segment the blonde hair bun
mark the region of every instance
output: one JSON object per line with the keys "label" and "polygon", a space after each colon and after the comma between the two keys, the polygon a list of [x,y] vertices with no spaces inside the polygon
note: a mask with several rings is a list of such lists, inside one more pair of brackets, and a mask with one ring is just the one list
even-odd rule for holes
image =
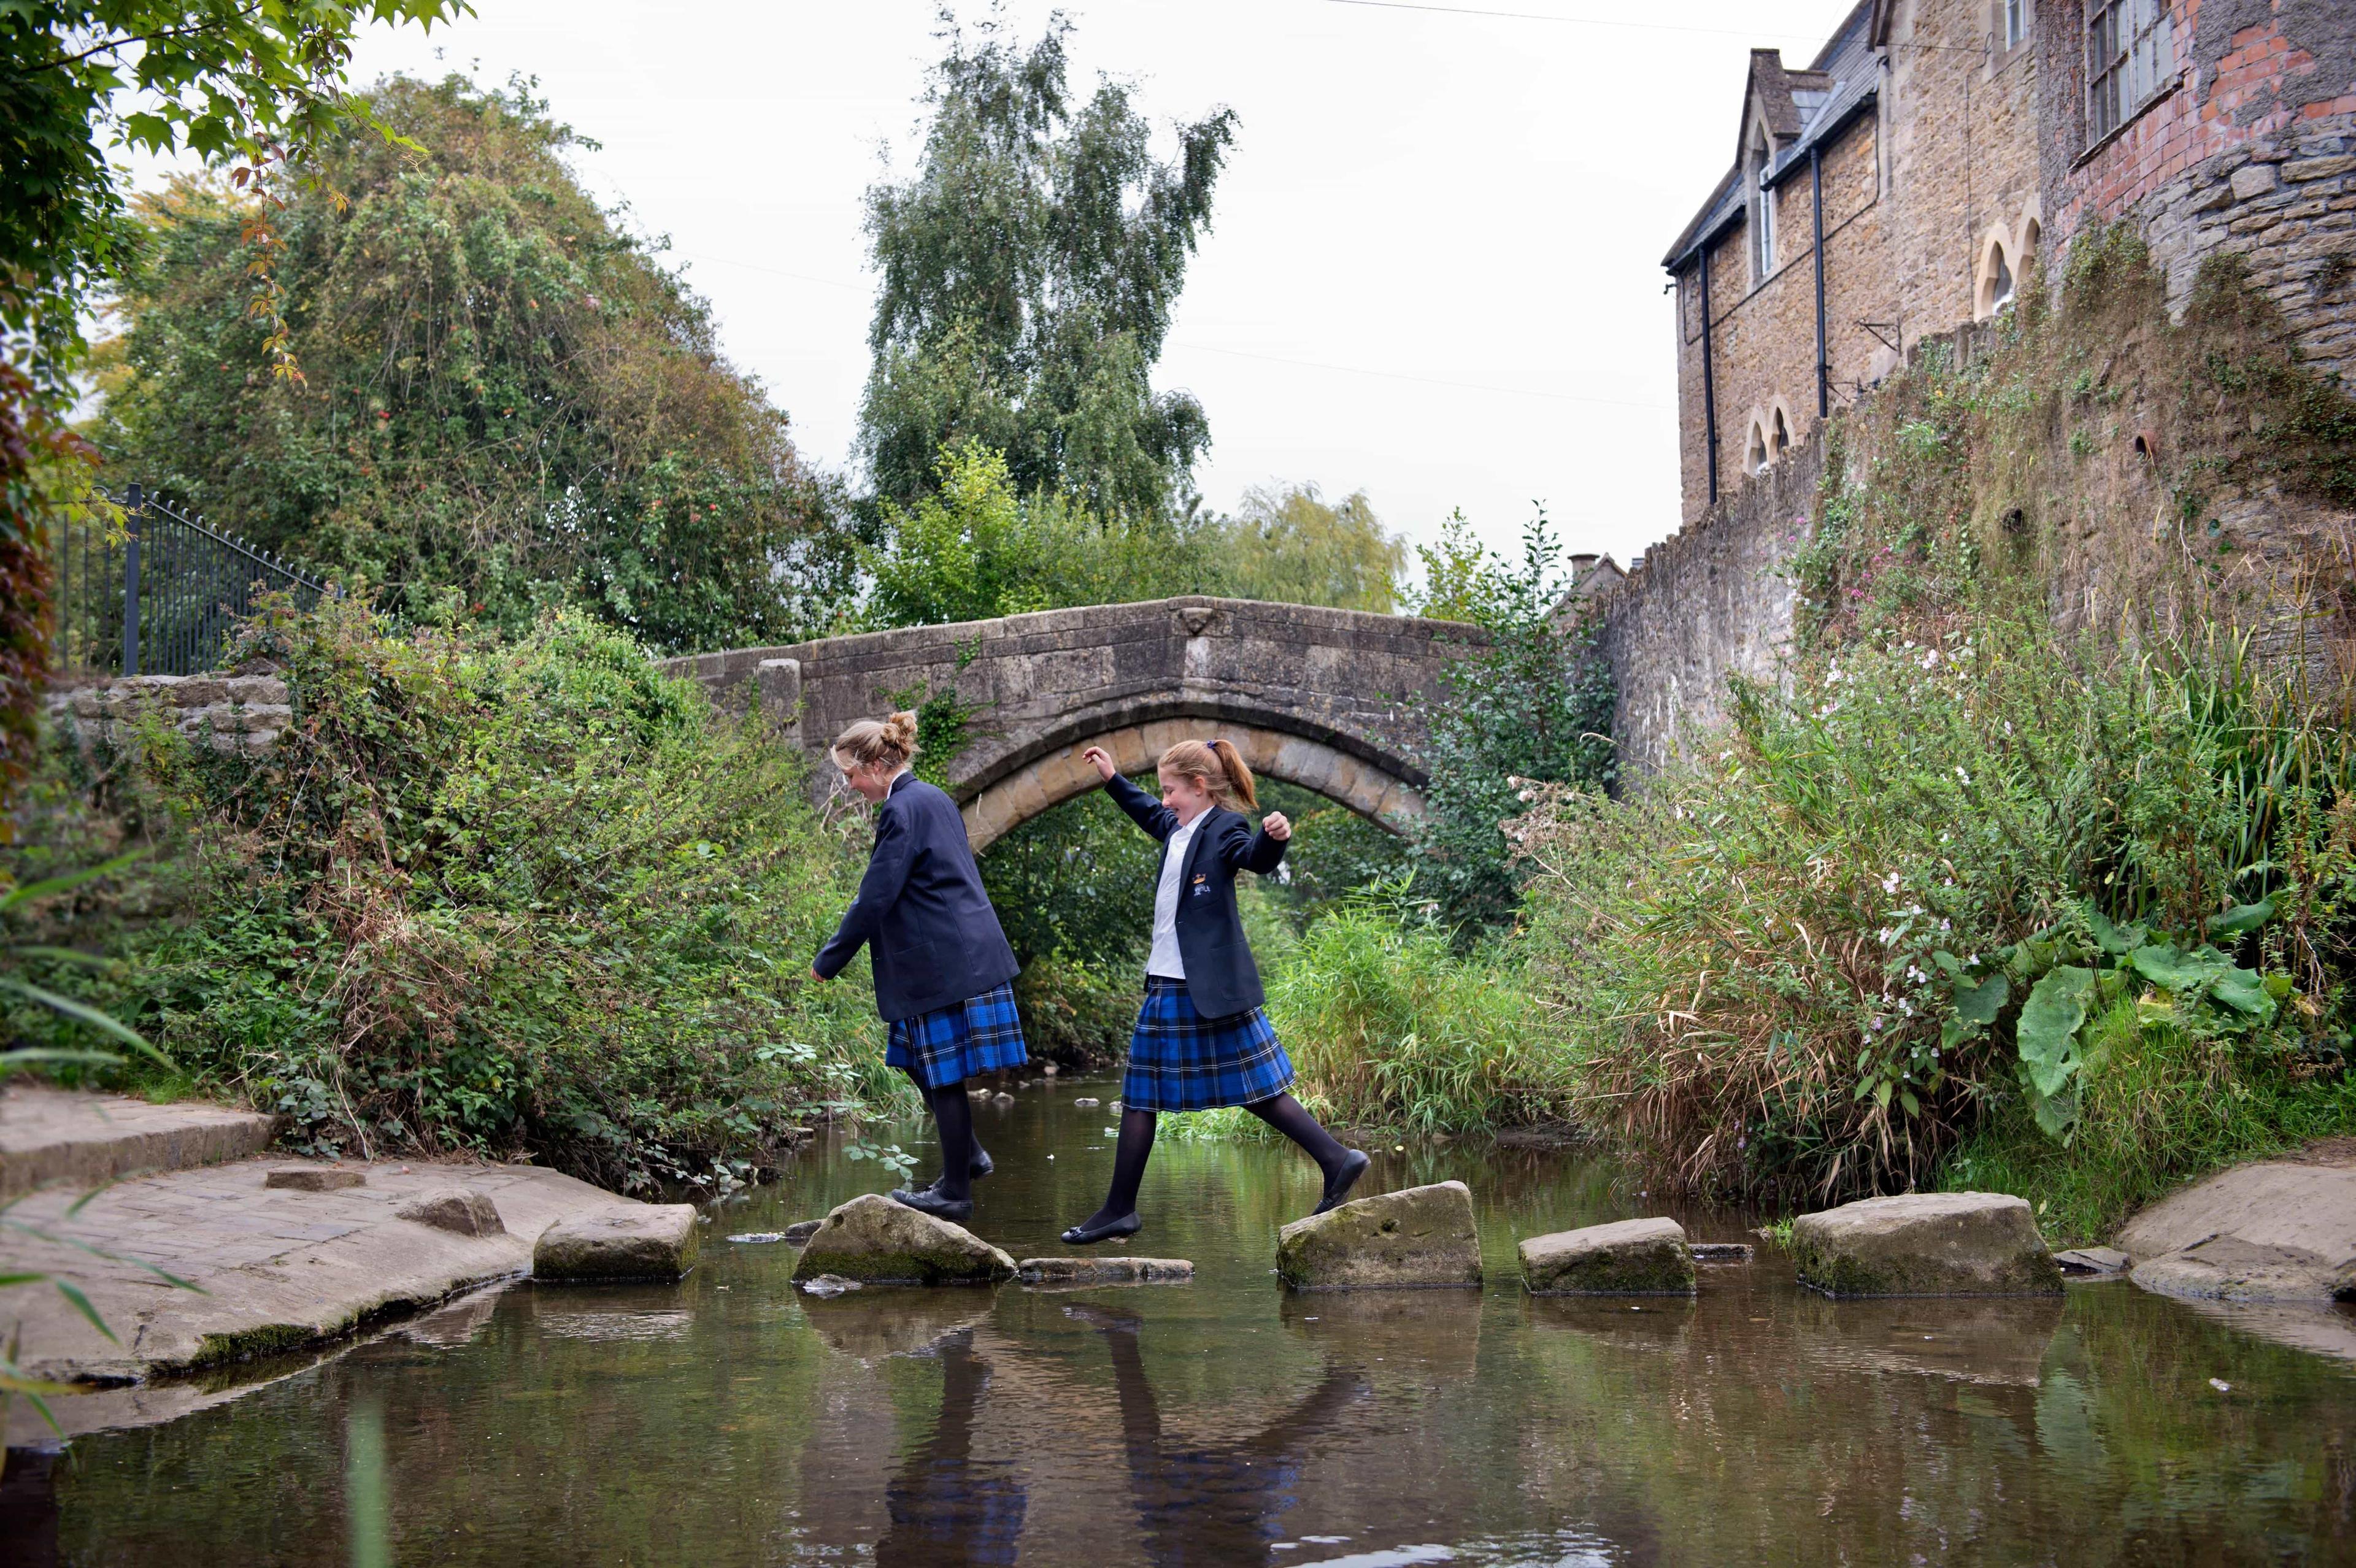
{"label": "blonde hair bun", "polygon": [[884,720],[862,720],[847,726],[829,749],[834,762],[846,770],[888,765],[896,769],[917,753],[918,717],[914,711],[895,711]]}

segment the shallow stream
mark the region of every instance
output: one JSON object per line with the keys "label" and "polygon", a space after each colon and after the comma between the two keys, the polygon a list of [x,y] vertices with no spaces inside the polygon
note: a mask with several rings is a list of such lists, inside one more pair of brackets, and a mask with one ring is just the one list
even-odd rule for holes
{"label": "shallow stream", "polygon": [[[354,1411],[381,1412],[399,1563],[737,1563],[1400,1564],[2340,1562],[2356,1558],[2356,1367],[2282,1341],[2356,1345],[2356,1318],[2330,1314],[2219,1317],[2115,1284],[2074,1286],[2062,1300],[1830,1302],[1797,1288],[1772,1247],[1751,1264],[1706,1265],[1697,1301],[1530,1299],[1517,1285],[1515,1238],[1662,1210],[1576,1154],[1443,1145],[1383,1151],[1362,1192],[1459,1177],[1475,1192],[1491,1282],[1486,1291],[1289,1296],[1272,1276],[1275,1230],[1314,1202],[1315,1171],[1287,1146],[1164,1141],[1143,1193],[1148,1229],[1124,1251],[1194,1260],[1194,1283],[1074,1290],[876,1290],[811,1301],[787,1287],[792,1249],[725,1238],[776,1230],[890,1180],[875,1164],[813,1152],[786,1182],[712,1205],[702,1264],[680,1286],[509,1288],[466,1301],[165,1425],[83,1438],[45,1475],[13,1478],[0,1563],[337,1564],[346,1562],[345,1438]],[[980,1186],[975,1229],[1019,1257],[1062,1252],[1056,1230],[1093,1211],[1110,1164],[1110,1115],[1072,1104],[1118,1088],[1061,1082],[976,1114],[999,1172]],[[1673,1210],[1697,1240],[1746,1240],[1750,1215]],[[893,1135],[931,1164],[917,1130]]]}

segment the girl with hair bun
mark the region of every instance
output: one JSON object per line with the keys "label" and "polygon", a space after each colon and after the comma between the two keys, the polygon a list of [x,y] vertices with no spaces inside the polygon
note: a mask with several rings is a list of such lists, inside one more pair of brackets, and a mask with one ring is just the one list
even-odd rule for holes
{"label": "girl with hair bun", "polygon": [[1020,969],[980,880],[959,810],[945,793],[908,771],[916,749],[916,715],[905,711],[852,724],[834,741],[830,755],[851,788],[874,806],[875,842],[857,897],[811,966],[815,978],[827,981],[842,969],[863,943],[870,948],[878,1011],[890,1027],[886,1062],[908,1073],[933,1113],[944,1157],[941,1176],[927,1188],[893,1190],[892,1200],[944,1219],[962,1221],[972,1215],[971,1180],[990,1173],[992,1162],[973,1137],[966,1078],[1025,1063],[1027,1055],[1011,982]]}
{"label": "girl with hair bun", "polygon": [[1241,869],[1270,875],[1281,861],[1292,828],[1283,814],[1271,812],[1257,833],[1241,810],[1258,805],[1251,772],[1230,741],[1182,741],[1159,759],[1161,803],[1120,775],[1109,755],[1098,747],[1083,752],[1117,803],[1145,832],[1163,843],[1143,1005],[1130,1043],[1112,1181],[1105,1203],[1094,1216],[1061,1233],[1066,1244],[1086,1245],[1136,1233],[1142,1227],[1135,1204],[1161,1114],[1239,1104],[1299,1144],[1319,1165],[1325,1181],[1317,1213],[1339,1204],[1369,1166],[1366,1155],[1341,1145],[1288,1092],[1294,1070],[1263,1010],[1264,992],[1236,906],[1235,876]]}

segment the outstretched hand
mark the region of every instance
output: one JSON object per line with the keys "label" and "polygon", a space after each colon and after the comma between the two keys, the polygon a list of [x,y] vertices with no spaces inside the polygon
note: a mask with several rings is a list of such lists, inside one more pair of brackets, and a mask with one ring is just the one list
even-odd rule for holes
{"label": "outstretched hand", "polygon": [[1270,840],[1280,843],[1289,841],[1293,830],[1289,820],[1281,812],[1274,812],[1265,817],[1261,825],[1262,830]]}
{"label": "outstretched hand", "polygon": [[1082,760],[1093,765],[1103,782],[1109,783],[1117,772],[1116,765],[1107,752],[1100,748],[1092,746],[1086,749],[1082,754]]}

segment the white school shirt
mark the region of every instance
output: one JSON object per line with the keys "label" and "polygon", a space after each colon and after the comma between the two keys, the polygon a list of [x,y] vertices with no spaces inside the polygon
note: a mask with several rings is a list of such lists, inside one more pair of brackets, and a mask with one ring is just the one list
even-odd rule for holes
{"label": "white school shirt", "polygon": [[1209,814],[1208,809],[1171,835],[1156,895],[1151,943],[1148,966],[1148,976],[1183,980],[1184,971],[1175,927],[1182,881],[1192,837]]}

